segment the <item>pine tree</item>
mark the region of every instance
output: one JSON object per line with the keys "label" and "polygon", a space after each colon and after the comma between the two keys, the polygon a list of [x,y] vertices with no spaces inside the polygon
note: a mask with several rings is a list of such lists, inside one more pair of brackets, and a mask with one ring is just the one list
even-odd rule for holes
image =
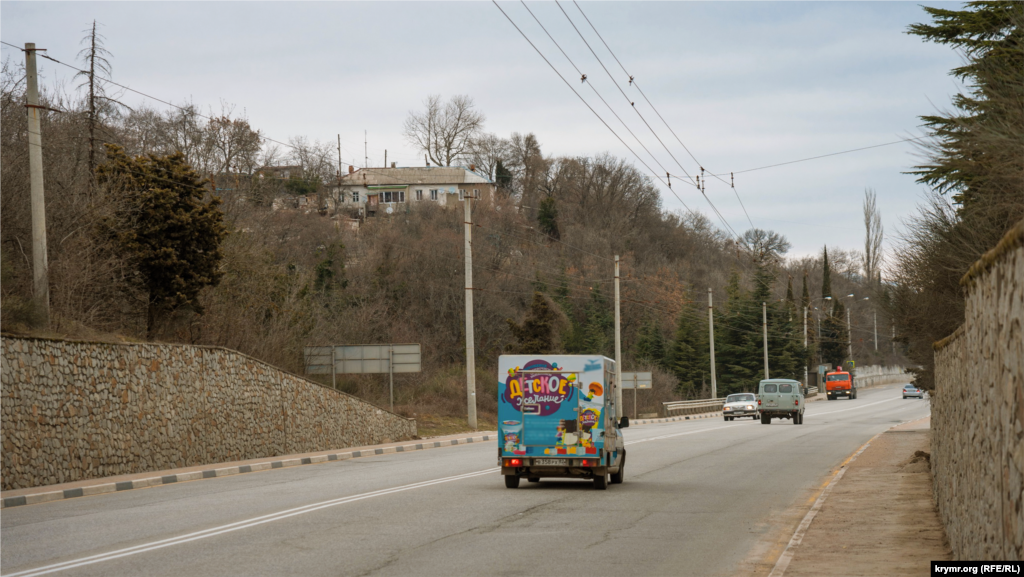
{"label": "pine tree", "polygon": [[634,349],[634,356],[640,361],[651,363],[658,366],[664,366],[666,353],[666,343],[660,327],[656,319],[652,317],[648,317],[640,329],[637,342]]}
{"label": "pine tree", "polygon": [[203,313],[198,298],[203,287],[217,285],[222,275],[219,266],[221,255],[220,244],[226,234],[219,199],[214,197],[204,203],[206,181],[188,165],[180,152],[165,156],[150,155],[131,158],[119,146],[106,144],[107,162],[97,168],[98,181],[122,197],[123,203],[115,214],[101,224],[101,231],[113,239],[135,268],[140,288],[147,292],[147,337],[153,339],[159,321],[175,309],[188,305],[197,313]]}
{"label": "pine tree", "polygon": [[753,391],[762,374],[761,306],[759,300],[756,304],[741,287],[739,273],[734,269],[731,273],[726,286],[727,299],[725,307],[716,314],[716,363],[718,371],[718,391],[720,395],[726,395],[734,392]]}
{"label": "pine tree", "polygon": [[556,203],[554,198],[549,196],[540,202],[539,211],[537,216],[538,220],[539,229],[550,238],[556,240],[560,239],[560,233],[558,225],[558,215]]}
{"label": "pine tree", "polygon": [[822,359],[825,363],[833,367],[841,365],[846,356],[847,350],[847,341],[848,337],[845,316],[845,309],[842,302],[835,302],[832,313],[827,315],[821,324],[821,339],[820,348]]}
{"label": "pine tree", "polygon": [[678,391],[685,396],[692,396],[700,390],[704,375],[709,371],[707,348],[706,328],[701,321],[703,317],[694,302],[688,302],[683,305],[677,318],[675,334],[666,355],[666,368],[678,378]]}
{"label": "pine tree", "polygon": [[549,306],[547,298],[541,292],[535,292],[529,313],[520,326],[510,319],[505,320],[517,342],[512,351],[516,354],[550,354],[555,352],[554,333],[556,314]]}

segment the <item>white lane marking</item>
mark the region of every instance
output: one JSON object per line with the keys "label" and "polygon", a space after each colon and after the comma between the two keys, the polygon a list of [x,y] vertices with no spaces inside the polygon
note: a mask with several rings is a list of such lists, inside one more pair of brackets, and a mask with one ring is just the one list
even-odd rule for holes
{"label": "white lane marking", "polygon": [[485,470],[423,482],[315,503],[224,525],[175,537],[82,558],[9,574],[5,577],[29,577],[47,574],[119,558],[214,536],[335,506],[371,498],[470,478],[496,472],[501,468],[492,468]]}
{"label": "white lane marking", "polygon": [[721,426],[678,433],[658,436],[632,441],[624,443],[625,446],[649,441],[658,440],[693,434],[709,431],[738,426],[739,425],[726,425]]}
{"label": "white lane marking", "polygon": [[893,398],[884,400],[871,403],[857,406],[850,408],[831,411],[821,413],[817,412],[812,413],[812,416],[817,416],[821,415],[837,413],[861,409],[866,407],[896,400],[900,399],[898,396]]}

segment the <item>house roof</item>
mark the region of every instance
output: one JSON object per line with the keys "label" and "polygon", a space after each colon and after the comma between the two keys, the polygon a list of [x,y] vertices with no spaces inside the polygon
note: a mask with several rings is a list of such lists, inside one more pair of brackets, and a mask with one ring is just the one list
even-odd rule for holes
{"label": "house roof", "polygon": [[488,178],[463,167],[401,167],[399,168],[361,168],[350,174],[344,175],[340,180],[341,185],[372,186],[405,185],[458,184],[493,184]]}

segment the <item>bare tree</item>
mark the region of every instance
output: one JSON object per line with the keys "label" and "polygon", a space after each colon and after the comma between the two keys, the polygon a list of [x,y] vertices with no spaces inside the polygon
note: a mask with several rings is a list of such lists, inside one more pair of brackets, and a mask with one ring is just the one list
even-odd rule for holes
{"label": "bare tree", "polygon": [[80,87],[88,86],[89,155],[89,166],[90,174],[94,173],[97,165],[96,154],[96,132],[99,127],[101,114],[115,112],[117,106],[126,106],[113,98],[108,97],[102,85],[97,84],[97,74],[100,80],[111,77],[111,65],[108,58],[111,53],[104,48],[104,36],[97,33],[97,23],[94,19],[91,28],[84,31],[87,35],[80,41],[87,46],[81,50],[78,55],[88,66],[88,71],[81,71],[75,75],[86,78]]}
{"label": "bare tree", "polygon": [[789,241],[782,235],[773,231],[767,231],[756,228],[745,231],[741,238],[742,244],[758,265],[769,267],[779,263],[782,256],[786,254],[791,247]]}
{"label": "bare tree", "polygon": [[880,273],[883,251],[882,247],[883,235],[883,229],[880,213],[876,205],[876,192],[868,187],[865,191],[865,197],[863,207],[866,232],[865,241],[865,250],[863,258],[863,265],[866,281],[870,287],[880,282]]}
{"label": "bare tree", "polygon": [[464,160],[469,164],[475,165],[479,171],[487,174],[489,178],[496,179],[496,169],[499,163],[507,163],[511,156],[511,142],[492,133],[487,133],[471,139],[464,155]]}
{"label": "bare tree", "polygon": [[442,102],[440,95],[430,95],[424,102],[426,110],[421,113],[410,111],[404,126],[404,132],[407,139],[427,154],[430,161],[440,166],[450,166],[455,159],[463,155],[482,128],[486,116],[475,110],[472,98],[464,95],[456,95],[446,102]]}

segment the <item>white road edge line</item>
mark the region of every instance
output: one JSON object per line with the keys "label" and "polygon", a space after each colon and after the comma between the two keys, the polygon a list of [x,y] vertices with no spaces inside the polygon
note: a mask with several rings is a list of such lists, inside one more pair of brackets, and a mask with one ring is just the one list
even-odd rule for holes
{"label": "white road edge line", "polygon": [[874,440],[883,434],[910,421],[904,421],[877,434],[857,450],[854,454],[828,484],[801,522],[788,544],[786,548],[780,556],[769,577],[783,577],[785,571],[788,567],[795,553],[794,548],[800,545],[804,536],[812,521],[820,510],[826,498],[834,486],[842,477],[851,465],[863,451],[867,449]]}
{"label": "white road edge line", "polygon": [[119,558],[218,535],[330,507],[376,497],[474,477],[495,472],[500,468],[492,468],[484,470],[433,480],[341,498],[329,500],[212,528],[184,535],[78,559],[9,574],[5,577],[29,577],[47,574]]}

